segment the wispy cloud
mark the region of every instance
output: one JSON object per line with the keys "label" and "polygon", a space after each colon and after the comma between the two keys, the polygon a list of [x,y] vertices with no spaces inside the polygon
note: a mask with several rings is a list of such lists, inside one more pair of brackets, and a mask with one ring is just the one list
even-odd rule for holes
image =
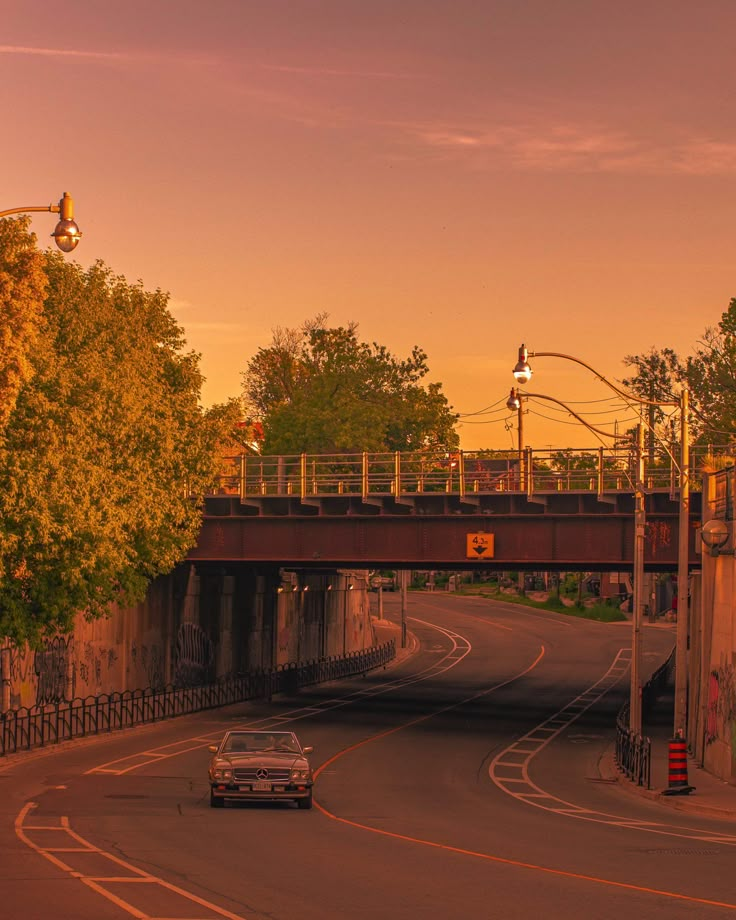
{"label": "wispy cloud", "polygon": [[356,69],[349,69],[271,64],[259,64],[260,69],[268,71],[291,74],[336,77],[372,78],[381,79],[394,79],[407,80],[418,79],[425,76],[421,74],[390,71],[376,71]]}
{"label": "wispy cloud", "polygon": [[736,172],[736,142],[698,138],[677,137],[670,142],[637,136],[632,133],[587,124],[539,125],[527,124],[517,125],[506,124],[483,129],[452,126],[403,125],[404,130],[412,135],[422,145],[435,151],[439,156],[465,159],[476,168],[495,167],[501,162],[514,169],[556,172],[574,171],[581,172],[686,174],[695,175],[731,174]]}
{"label": "wispy cloud", "polygon": [[118,60],[125,59],[127,55],[117,52],[105,52],[74,49],[66,49],[44,48],[26,46],[4,45],[0,45],[0,54],[11,54],[27,56],[68,57],[95,59],[107,59]]}

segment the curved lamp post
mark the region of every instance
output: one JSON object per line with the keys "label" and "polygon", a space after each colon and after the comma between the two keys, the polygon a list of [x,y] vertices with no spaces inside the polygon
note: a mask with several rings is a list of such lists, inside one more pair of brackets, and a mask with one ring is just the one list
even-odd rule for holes
{"label": "curved lamp post", "polygon": [[[644,602],[644,575],[645,497],[643,483],[644,474],[643,465],[643,425],[639,424],[637,428],[637,447],[636,452],[637,464],[634,491],[635,496],[633,573],[632,624],[632,657],[630,671],[629,729],[631,733],[642,734],[641,650],[641,630]],[[563,402],[553,397],[535,393],[522,393],[512,388],[507,404],[508,409],[521,411],[522,398],[535,398],[550,401],[562,407],[578,421],[595,434],[619,440],[619,434],[595,427]]]}
{"label": "curved lamp post", "polygon": [[517,363],[512,371],[518,383],[525,384],[531,379],[532,371],[528,361],[529,357],[554,357],[572,361],[592,372],[599,380],[620,397],[630,403],[656,407],[671,406],[679,409],[681,426],[680,437],[680,492],[678,526],[678,568],[677,572],[678,602],[676,641],[675,676],[674,735],[687,732],[687,654],[689,611],[688,590],[689,550],[688,538],[690,504],[689,417],[689,392],[687,386],[682,389],[679,399],[668,401],[654,401],[636,396],[618,387],[583,360],[567,354],[552,352],[529,352],[523,344],[519,348]]}
{"label": "curved lamp post", "polygon": [[59,249],[66,253],[73,251],[79,243],[82,234],[73,218],[73,199],[65,192],[57,205],[26,207],[16,208],[0,211],[0,219],[11,215],[32,212],[48,212],[60,214],[60,218],[52,235]]}

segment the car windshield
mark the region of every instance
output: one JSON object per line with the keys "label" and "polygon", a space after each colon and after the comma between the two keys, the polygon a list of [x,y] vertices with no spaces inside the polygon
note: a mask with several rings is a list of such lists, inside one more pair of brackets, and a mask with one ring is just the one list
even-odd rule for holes
{"label": "car windshield", "polygon": [[276,752],[299,753],[300,747],[295,735],[290,732],[261,733],[257,732],[230,732],[223,745],[222,753],[258,752],[265,751]]}

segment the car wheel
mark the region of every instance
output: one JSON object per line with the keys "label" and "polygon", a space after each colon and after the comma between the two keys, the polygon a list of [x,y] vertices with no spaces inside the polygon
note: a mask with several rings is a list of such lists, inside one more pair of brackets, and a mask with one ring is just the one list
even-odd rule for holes
{"label": "car wheel", "polygon": [[216,797],[211,790],[210,797],[210,806],[213,808],[220,808],[224,807],[225,801],[224,797]]}
{"label": "car wheel", "polygon": [[304,810],[308,810],[312,808],[312,793],[310,792],[308,796],[304,798],[296,799],[298,808]]}

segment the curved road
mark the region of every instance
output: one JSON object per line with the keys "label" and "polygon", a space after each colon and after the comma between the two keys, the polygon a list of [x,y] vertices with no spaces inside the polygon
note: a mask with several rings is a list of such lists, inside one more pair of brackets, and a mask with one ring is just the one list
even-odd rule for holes
{"label": "curved road", "polygon": [[[615,714],[627,695],[631,632],[627,624],[601,624],[480,599],[428,594],[411,596],[409,626],[415,648],[402,662],[364,678],[300,691],[299,697],[240,705],[0,762],[3,809],[0,872],[4,917],[103,920],[110,918],[229,918],[287,920],[510,918],[736,918],[736,824],[674,814],[649,800],[623,796],[600,778],[597,762],[612,743]],[[210,809],[206,779],[207,745],[229,727],[289,727],[315,749],[315,809],[306,813],[288,805],[231,805],[223,810]],[[671,630],[644,629],[644,673],[651,671],[667,656],[675,636]],[[398,615],[398,597],[383,600],[389,617]]]}

